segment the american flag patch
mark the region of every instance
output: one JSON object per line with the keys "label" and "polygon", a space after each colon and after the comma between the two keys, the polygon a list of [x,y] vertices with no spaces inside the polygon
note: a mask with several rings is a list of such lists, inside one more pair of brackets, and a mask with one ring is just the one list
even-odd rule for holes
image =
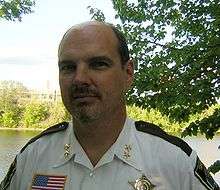
{"label": "american flag patch", "polygon": [[64,190],[65,183],[66,179],[66,176],[62,176],[46,175],[42,175],[36,174],[33,178],[31,189],[34,190]]}

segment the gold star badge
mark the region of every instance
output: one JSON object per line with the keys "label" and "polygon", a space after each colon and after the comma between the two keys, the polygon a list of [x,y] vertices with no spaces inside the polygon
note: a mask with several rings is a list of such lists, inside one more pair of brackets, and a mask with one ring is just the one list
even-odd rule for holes
{"label": "gold star badge", "polygon": [[135,189],[133,190],[150,190],[154,189],[155,185],[154,185],[147,179],[145,175],[142,175],[141,177],[136,180],[134,181],[136,182],[129,182],[131,181],[127,182]]}

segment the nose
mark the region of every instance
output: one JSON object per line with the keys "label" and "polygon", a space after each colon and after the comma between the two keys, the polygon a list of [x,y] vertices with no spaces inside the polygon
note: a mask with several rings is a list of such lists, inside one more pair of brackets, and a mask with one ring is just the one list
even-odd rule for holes
{"label": "nose", "polygon": [[74,73],[73,83],[76,84],[89,84],[91,80],[90,78],[89,71],[88,67],[86,63],[79,63],[76,68],[75,75]]}

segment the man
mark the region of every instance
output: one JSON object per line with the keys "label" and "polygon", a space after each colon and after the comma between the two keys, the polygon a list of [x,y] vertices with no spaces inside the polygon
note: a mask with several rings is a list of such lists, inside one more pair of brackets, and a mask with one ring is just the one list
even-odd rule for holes
{"label": "man", "polygon": [[152,190],[218,190],[219,188],[196,155],[184,141],[168,135],[156,126],[143,122],[136,122],[126,117],[125,94],[133,80],[133,64],[129,57],[127,45],[123,36],[111,25],[93,21],[80,24],[73,27],[66,32],[60,44],[58,54],[59,64],[59,79],[63,103],[73,118],[71,123],[62,123],[50,128],[29,142],[21,151],[10,168],[8,173],[1,185],[1,190],[24,190],[28,189],[37,190],[45,189],[60,190],[81,190],[94,189],[111,190],[115,189],[122,190]]}

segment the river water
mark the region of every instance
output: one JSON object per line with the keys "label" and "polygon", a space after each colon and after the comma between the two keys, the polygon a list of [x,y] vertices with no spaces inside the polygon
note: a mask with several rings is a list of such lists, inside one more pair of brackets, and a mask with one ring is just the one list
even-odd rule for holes
{"label": "river water", "polygon": [[[39,132],[28,131],[0,130],[0,181],[2,180],[5,175],[10,164],[13,160],[15,156],[26,142],[32,137],[39,133]],[[186,141],[190,144],[192,148],[196,150],[200,158],[207,167],[211,165],[214,161],[219,160],[220,160],[220,149],[217,148],[220,144],[220,135],[216,136],[213,140],[207,140],[203,137],[189,137],[185,138],[185,142]],[[214,177],[219,184],[220,184],[220,171],[219,173],[214,176]]]}

